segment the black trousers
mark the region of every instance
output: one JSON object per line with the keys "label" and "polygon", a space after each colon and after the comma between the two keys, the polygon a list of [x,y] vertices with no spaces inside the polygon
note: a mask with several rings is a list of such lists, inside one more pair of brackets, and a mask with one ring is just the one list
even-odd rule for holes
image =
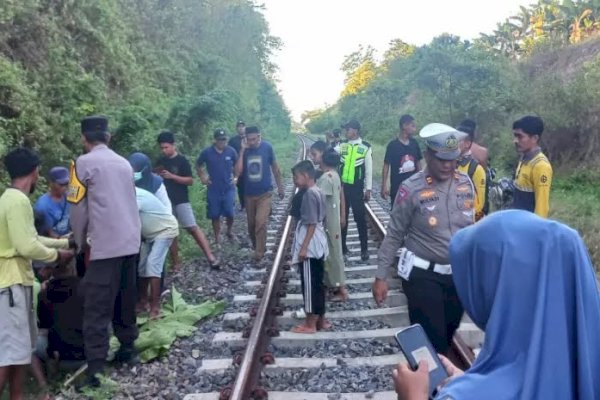
{"label": "black trousers", "polygon": [[238,176],[237,186],[238,200],[239,198],[240,207],[243,208],[245,207],[244,190],[244,183],[242,178],[243,178],[241,175],[239,178]]}
{"label": "black trousers", "polygon": [[[345,199],[345,208],[346,216],[348,216],[350,207],[352,207],[354,219],[356,223],[361,245],[361,252],[366,252],[368,249],[368,238],[366,218],[366,209],[364,203],[364,193],[362,184],[355,184],[353,185],[343,184],[343,187]],[[342,230],[342,245],[344,249],[346,248],[348,225],[348,223]]]}
{"label": "black trousers", "polygon": [[321,316],[325,314],[325,307],[326,291],[324,283],[324,259],[309,258],[303,262],[298,264],[304,302],[304,309],[307,314],[315,314]]}
{"label": "black trousers", "polygon": [[136,281],[136,269],[137,255],[90,261],[86,274],[83,280],[84,296],[84,307],[83,330],[86,361],[102,362],[106,359],[109,347],[109,337],[108,326],[112,320],[114,332],[120,343],[127,345],[133,344],[138,335],[136,320],[135,306],[137,298]]}
{"label": "black trousers", "polygon": [[454,334],[458,328],[463,313],[463,309],[458,297],[451,275],[445,275],[414,267],[408,281],[402,280],[403,289],[408,301],[409,316],[411,324],[420,323],[438,353],[447,354]]}

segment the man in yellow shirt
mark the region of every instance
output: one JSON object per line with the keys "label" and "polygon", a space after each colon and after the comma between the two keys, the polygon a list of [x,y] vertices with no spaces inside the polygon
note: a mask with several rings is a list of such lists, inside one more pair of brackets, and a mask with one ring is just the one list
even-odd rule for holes
{"label": "man in yellow shirt", "polygon": [[73,251],[59,250],[69,248],[69,239],[53,239],[38,237],[34,224],[33,210],[28,195],[34,191],[39,174],[39,157],[29,149],[19,148],[8,153],[5,157],[4,162],[12,184],[0,197],[0,340],[2,350],[0,352],[0,398],[7,382],[10,382],[10,399],[21,399],[26,366],[31,363],[31,353],[37,338],[35,318],[33,314],[32,291],[34,276],[30,260],[65,263],[73,257]]}
{"label": "man in yellow shirt", "polygon": [[470,126],[461,124],[457,129],[467,135],[460,143],[461,155],[457,162],[457,170],[468,175],[472,182],[475,190],[476,195],[474,205],[476,222],[484,217],[487,200],[487,179],[485,170],[479,162],[474,157],[471,151],[472,146],[474,142],[474,130]]}
{"label": "man in yellow shirt", "polygon": [[515,174],[514,180],[515,190],[513,198],[513,208],[527,210],[535,213],[541,217],[547,218],[549,213],[549,199],[553,172],[550,162],[540,149],[539,142],[545,126],[541,118],[533,116],[526,116],[513,123],[513,130],[514,142],[517,151],[521,156]]}

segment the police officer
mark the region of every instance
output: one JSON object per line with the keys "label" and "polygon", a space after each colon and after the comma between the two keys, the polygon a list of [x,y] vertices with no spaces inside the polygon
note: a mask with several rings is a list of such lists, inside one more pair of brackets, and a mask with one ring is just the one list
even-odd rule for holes
{"label": "police officer", "polygon": [[[359,135],[361,127],[357,120],[352,120],[342,127],[346,130],[346,136],[347,140],[339,144],[335,149],[341,155],[341,163],[340,172],[345,198],[345,215],[348,215],[350,207],[352,207],[355,223],[356,221],[361,247],[361,260],[366,261],[369,259],[366,217],[366,210],[364,202],[370,200],[372,188],[372,152],[371,145],[367,142],[361,139]],[[348,253],[348,249],[346,244],[347,230],[347,223],[342,229],[342,246],[344,255]]]}
{"label": "police officer", "polygon": [[135,310],[136,298],[136,264],[141,242],[141,224],[137,206],[133,172],[129,162],[108,148],[110,137],[107,117],[93,116],[81,120],[81,139],[86,152],[71,165],[68,200],[71,204],[71,223],[74,237],[80,251],[86,251],[89,245],[90,259],[83,282],[85,290],[83,329],[85,352],[88,365],[86,385],[99,386],[96,374],[102,372],[109,347],[108,327],[110,322],[121,345],[114,359],[119,362],[135,363],[139,360],[133,344],[138,335]]}
{"label": "police officer", "polygon": [[430,124],[421,129],[420,136],[426,140],[427,149],[424,155],[428,166],[403,182],[397,194],[386,235],[378,253],[378,269],[373,288],[374,299],[380,305],[387,296],[388,285],[386,281],[387,270],[399,255],[398,274],[401,278],[404,292],[407,296],[410,322],[421,324],[437,351],[442,354],[447,353],[453,335],[459,325],[463,311],[453,283],[449,261],[449,245],[451,237],[459,230],[474,222],[474,188],[468,176],[456,171],[456,159],[460,156],[459,142],[464,134],[447,125],[439,124]]}

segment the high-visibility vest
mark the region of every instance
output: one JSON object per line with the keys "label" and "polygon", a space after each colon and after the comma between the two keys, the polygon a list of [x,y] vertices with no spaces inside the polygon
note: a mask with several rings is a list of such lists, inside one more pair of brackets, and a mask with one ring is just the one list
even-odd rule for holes
{"label": "high-visibility vest", "polygon": [[340,151],[341,163],[340,173],[342,182],[346,184],[353,184],[364,181],[365,175],[365,158],[371,146],[368,142],[362,141],[361,143],[353,144],[346,142],[342,142],[340,145]]}

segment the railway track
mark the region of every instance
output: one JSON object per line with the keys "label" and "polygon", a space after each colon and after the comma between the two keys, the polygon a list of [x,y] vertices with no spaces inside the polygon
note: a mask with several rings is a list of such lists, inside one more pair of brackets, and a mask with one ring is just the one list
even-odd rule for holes
{"label": "railway track", "polygon": [[[350,252],[346,259],[347,286],[350,292],[350,299],[344,303],[328,303],[326,316],[333,324],[333,329],[310,335],[293,333],[288,330],[301,321],[293,317],[302,304],[299,276],[289,262],[289,248],[292,226],[284,205],[274,208],[275,220],[282,223],[280,229],[268,230],[268,242],[275,256],[273,264],[269,268],[250,271],[250,276],[233,300],[241,306],[239,312],[225,314],[223,321],[224,329],[213,336],[213,345],[246,349],[232,358],[203,359],[199,373],[221,374],[236,368],[236,381],[217,392],[188,394],[185,400],[268,399],[278,400],[397,399],[392,387],[391,371],[396,364],[404,360],[394,341],[393,333],[409,325],[407,304],[398,279],[390,279],[390,291],[385,306],[377,307],[372,299],[371,287],[377,267],[377,251],[384,234],[390,214],[373,198],[367,205],[369,224],[369,248],[370,260],[361,262],[357,228],[350,214],[349,218],[348,245]],[[464,368],[469,366],[474,357],[472,350],[482,342],[482,333],[466,318],[461,325],[454,341],[452,358]],[[301,158],[306,158],[311,139],[299,136],[302,146]],[[244,330],[235,329],[245,325]]]}

